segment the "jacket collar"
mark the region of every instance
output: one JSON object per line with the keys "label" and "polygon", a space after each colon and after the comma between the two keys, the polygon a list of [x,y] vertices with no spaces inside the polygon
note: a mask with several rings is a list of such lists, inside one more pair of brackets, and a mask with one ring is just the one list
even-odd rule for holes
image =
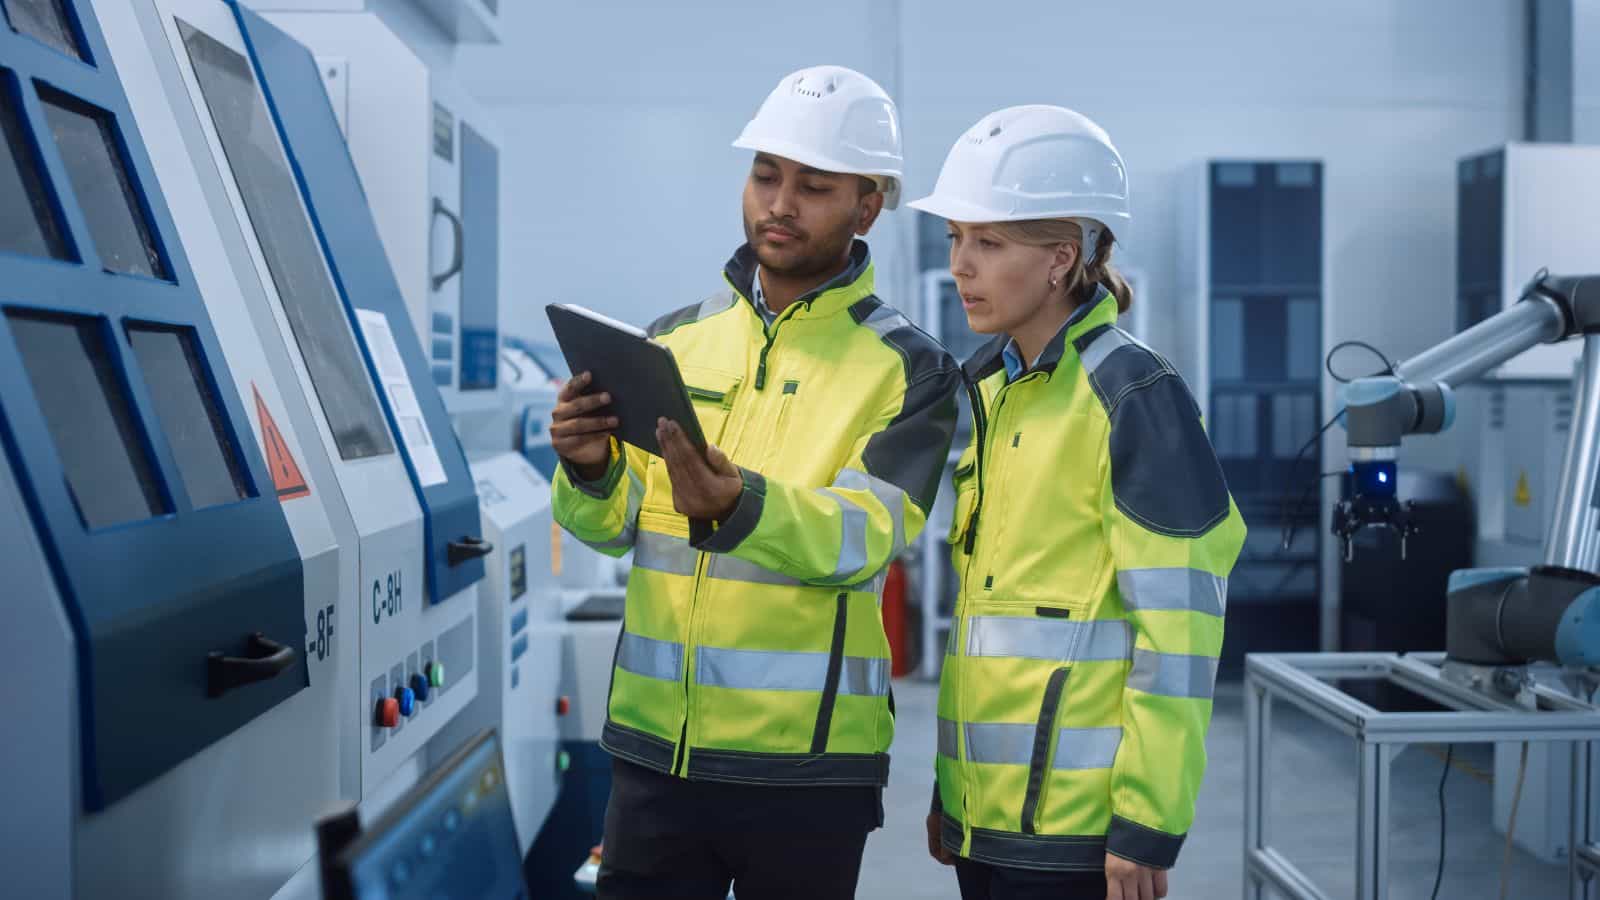
{"label": "jacket collar", "polygon": [[[844,271],[798,298],[795,303],[802,305],[793,316],[825,317],[847,309],[852,305],[873,293],[875,284],[875,270],[867,243],[858,239],[853,242],[850,253],[850,261]],[[758,262],[753,249],[746,243],[737,249],[724,268],[724,277],[739,296],[753,310],[753,282]]]}
{"label": "jacket collar", "polygon": [[[1079,306],[1047,344],[1030,371],[1043,371],[1051,374],[1059,364],[1067,346],[1082,334],[1095,327],[1105,324],[1114,324],[1117,318],[1117,306],[1113,295],[1101,284],[1094,299]],[[976,383],[1004,369],[1003,352],[1010,339],[1007,335],[1001,334],[986,342],[962,367],[969,379]]]}

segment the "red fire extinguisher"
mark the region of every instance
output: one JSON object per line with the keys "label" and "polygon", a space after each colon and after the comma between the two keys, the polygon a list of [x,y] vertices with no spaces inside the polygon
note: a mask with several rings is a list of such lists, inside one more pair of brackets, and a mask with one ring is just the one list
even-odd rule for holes
{"label": "red fire extinguisher", "polygon": [[906,595],[906,579],[903,562],[896,560],[890,564],[886,576],[882,608],[882,618],[891,653],[892,665],[891,671],[894,678],[910,673],[912,665],[908,644]]}

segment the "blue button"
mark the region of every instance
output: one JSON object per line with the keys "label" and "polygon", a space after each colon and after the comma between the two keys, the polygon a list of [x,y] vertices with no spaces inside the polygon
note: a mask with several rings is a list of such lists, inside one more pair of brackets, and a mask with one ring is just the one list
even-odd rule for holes
{"label": "blue button", "polygon": [[427,702],[430,695],[430,687],[427,678],[421,674],[417,673],[412,675],[410,681],[410,685],[417,701],[422,702]]}
{"label": "blue button", "polygon": [[413,716],[416,710],[416,696],[412,689],[405,687],[401,687],[397,692],[396,699],[398,700],[399,710],[402,715],[408,717]]}
{"label": "blue button", "polygon": [[528,622],[529,616],[529,611],[525,608],[512,615],[510,626],[511,633],[514,637],[525,628]]}
{"label": "blue button", "polygon": [[524,634],[513,642],[510,653],[512,662],[516,661],[528,650],[528,636]]}

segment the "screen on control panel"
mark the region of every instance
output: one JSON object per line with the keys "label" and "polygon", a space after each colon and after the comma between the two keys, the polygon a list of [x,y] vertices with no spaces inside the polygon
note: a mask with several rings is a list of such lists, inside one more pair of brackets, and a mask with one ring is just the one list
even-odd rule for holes
{"label": "screen on control panel", "polygon": [[360,357],[341,300],[335,292],[320,249],[300,205],[298,189],[281,152],[275,130],[246,57],[180,20],[179,28],[251,224],[342,459],[352,460],[393,453],[394,447],[366,369]]}
{"label": "screen on control panel", "polygon": [[528,895],[523,881],[521,852],[513,820],[498,736],[489,730],[411,792],[340,855],[339,862],[354,900],[525,900]]}

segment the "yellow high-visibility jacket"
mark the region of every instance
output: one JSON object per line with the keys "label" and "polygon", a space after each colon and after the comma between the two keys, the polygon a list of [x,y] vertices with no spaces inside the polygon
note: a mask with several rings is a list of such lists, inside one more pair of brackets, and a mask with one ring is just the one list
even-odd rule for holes
{"label": "yellow high-visibility jacket", "polygon": [[604,479],[587,484],[564,466],[554,485],[554,518],[580,540],[608,554],[634,553],[601,746],[620,759],[688,778],[751,784],[816,785],[883,785],[893,729],[889,650],[878,607],[887,566],[923,529],[953,437],[961,369],[941,346],[873,295],[874,271],[865,243],[857,241],[847,271],[789,306],[768,327],[750,302],[756,258],[743,246],[724,269],[730,289],[656,321],[648,331],[673,350],[706,437],[742,469],[744,487],[735,509],[721,524],[689,520],[675,512],[664,460],[632,447],[616,448]]}
{"label": "yellow high-visibility jacket", "polygon": [[1107,852],[1156,868],[1172,867],[1190,824],[1206,761],[1205,742],[1223,626],[1227,579],[1246,534],[1188,387],[1166,360],[1116,327],[1117,301],[1106,291],[1078,309],[1032,367],[1008,383],[1001,336],[965,364],[975,411],[974,439],[957,464],[955,513],[949,539],[961,584],[939,694],[936,810],[942,810],[942,843],[965,857],[994,864],[1048,870],[1100,869]]}

